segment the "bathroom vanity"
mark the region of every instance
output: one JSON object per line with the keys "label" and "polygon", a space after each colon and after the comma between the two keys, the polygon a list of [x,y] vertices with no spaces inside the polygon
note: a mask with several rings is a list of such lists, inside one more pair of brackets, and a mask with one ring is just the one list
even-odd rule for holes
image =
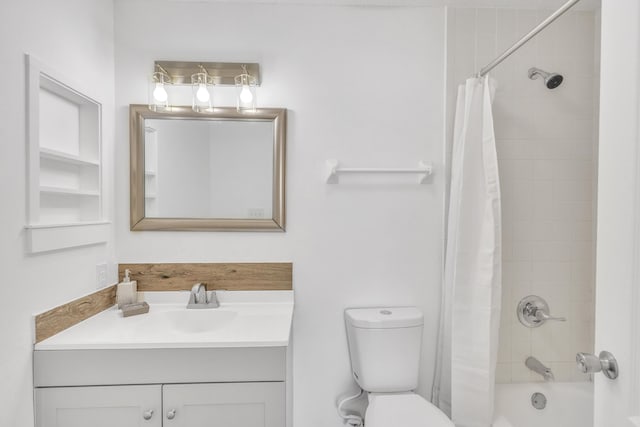
{"label": "bathroom vanity", "polygon": [[288,353],[293,307],[293,291],[262,291],[254,292],[217,292],[221,307],[214,309],[185,309],[189,292],[150,292],[144,295],[151,308],[148,314],[124,318],[115,306],[37,344],[34,353],[34,378],[37,427],[125,427],[152,426],[193,427],[217,425],[228,427],[283,427],[287,421]]}

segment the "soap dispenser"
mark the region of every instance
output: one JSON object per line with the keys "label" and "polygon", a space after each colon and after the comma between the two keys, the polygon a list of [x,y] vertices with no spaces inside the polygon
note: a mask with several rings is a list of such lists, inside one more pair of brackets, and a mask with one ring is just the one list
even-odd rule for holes
{"label": "soap dispenser", "polygon": [[124,305],[131,304],[137,302],[137,281],[130,281],[130,269],[125,269],[125,275],[122,282],[118,283],[116,293],[116,300],[120,310]]}

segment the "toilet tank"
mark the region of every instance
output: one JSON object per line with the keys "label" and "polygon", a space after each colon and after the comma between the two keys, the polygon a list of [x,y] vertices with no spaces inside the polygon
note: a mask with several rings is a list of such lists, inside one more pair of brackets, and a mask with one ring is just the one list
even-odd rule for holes
{"label": "toilet tank", "polygon": [[356,308],[344,310],[352,371],[353,377],[363,390],[370,392],[398,392],[414,390],[418,384],[418,379],[423,323],[423,313],[415,307],[380,307],[376,308]]}

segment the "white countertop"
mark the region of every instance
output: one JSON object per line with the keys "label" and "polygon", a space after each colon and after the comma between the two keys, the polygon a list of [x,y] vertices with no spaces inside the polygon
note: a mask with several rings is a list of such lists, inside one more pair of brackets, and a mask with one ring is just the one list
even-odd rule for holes
{"label": "white countertop", "polygon": [[220,302],[220,308],[186,309],[189,291],[179,292],[146,292],[142,298],[150,304],[149,313],[123,318],[121,311],[114,306],[47,339],[35,344],[35,350],[126,349],[189,348],[255,347],[279,347],[288,346],[293,314],[293,291],[218,291],[217,295]]}

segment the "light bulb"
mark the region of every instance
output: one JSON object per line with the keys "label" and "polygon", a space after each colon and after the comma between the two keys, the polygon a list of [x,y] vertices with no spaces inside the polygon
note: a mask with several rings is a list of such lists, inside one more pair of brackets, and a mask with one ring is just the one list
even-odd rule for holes
{"label": "light bulb", "polygon": [[210,96],[205,84],[199,84],[198,87],[196,94],[197,100],[203,103],[209,102]]}
{"label": "light bulb", "polygon": [[248,85],[243,85],[240,94],[240,99],[242,103],[247,104],[251,103],[253,100],[253,95]]}
{"label": "light bulb", "polygon": [[156,82],[155,88],[153,91],[153,96],[156,101],[162,103],[166,102],[168,98],[168,95],[166,89],[165,89],[163,84],[158,82],[157,84]]}

